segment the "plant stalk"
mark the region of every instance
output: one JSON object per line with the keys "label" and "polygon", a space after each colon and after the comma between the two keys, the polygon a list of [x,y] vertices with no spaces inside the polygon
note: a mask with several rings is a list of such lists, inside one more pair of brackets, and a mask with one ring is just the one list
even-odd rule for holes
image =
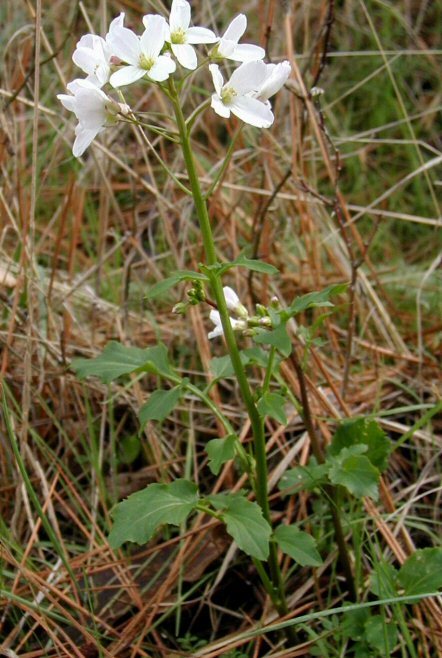
{"label": "plant stalk", "polygon": [[[178,130],[181,138],[181,145],[201,231],[206,258],[206,264],[210,268],[208,273],[212,291],[221,319],[225,340],[237,380],[242,398],[245,405],[250,419],[254,443],[254,454],[256,462],[256,473],[253,484],[257,501],[261,508],[265,519],[271,525],[270,509],[267,486],[268,478],[264,424],[256,406],[242,362],[230,320],[221,280],[216,270],[218,263],[213,235],[207,208],[206,200],[202,192],[194,161],[189,134],[176,90],[173,81],[169,80],[170,97],[173,103]],[[288,610],[278,558],[276,545],[271,541],[270,546],[269,564],[271,579],[271,591],[269,591],[269,579],[262,579],[263,583],[280,615],[288,615]],[[294,638],[291,633],[289,638],[292,642]]]}

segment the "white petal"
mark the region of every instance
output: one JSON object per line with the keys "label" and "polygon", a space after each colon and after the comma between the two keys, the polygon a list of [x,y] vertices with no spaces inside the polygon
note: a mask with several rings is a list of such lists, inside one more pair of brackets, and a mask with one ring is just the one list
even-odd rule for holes
{"label": "white petal", "polygon": [[76,94],[82,89],[86,89],[93,90],[97,89],[96,85],[90,81],[86,79],[75,79],[67,84],[67,88],[71,93]]}
{"label": "white petal", "polygon": [[109,82],[114,87],[118,87],[130,84],[140,79],[145,75],[146,75],[147,71],[136,66],[129,65],[119,70],[111,75]]}
{"label": "white petal", "polygon": [[288,78],[291,72],[291,65],[287,60],[276,65],[267,64],[267,77],[260,89],[257,97],[261,100],[266,100],[268,99],[280,90]]}
{"label": "white petal", "polygon": [[171,48],[173,53],[181,65],[185,68],[192,70],[196,69],[197,65],[197,57],[194,48],[189,44],[171,44]]}
{"label": "white petal", "polygon": [[230,108],[224,105],[218,95],[213,94],[211,98],[211,106],[214,111],[220,116],[224,118],[230,118]]}
{"label": "white petal", "polygon": [[238,296],[235,291],[231,288],[226,285],[223,289],[224,296],[226,301],[227,307],[229,310],[234,311],[241,302],[240,301]]}
{"label": "white petal", "polygon": [[100,53],[89,48],[79,47],[74,52],[72,56],[74,63],[86,73],[90,75],[96,75],[97,70],[106,65],[102,52]]}
{"label": "white petal", "polygon": [[75,112],[76,104],[75,96],[63,94],[58,94],[57,97],[63,105],[64,107],[70,111]]}
{"label": "white petal", "polygon": [[106,104],[108,100],[107,96],[98,89],[93,92],[86,89],[82,89],[77,93],[76,98],[77,102],[76,109],[76,114],[80,123],[85,127],[89,129],[98,129],[103,126],[106,120]]}
{"label": "white petal", "polygon": [[209,317],[212,322],[215,326],[222,326],[221,319],[221,317],[219,311],[212,309],[210,312]]}
{"label": "white petal", "polygon": [[112,31],[108,36],[108,41],[113,55],[117,56],[121,60],[133,65],[138,65],[141,52],[140,41],[133,31],[121,26],[116,25]]}
{"label": "white petal", "polygon": [[201,27],[189,27],[186,33],[186,37],[187,43],[194,44],[208,44],[215,43],[218,39],[214,32],[209,29]]}
{"label": "white petal", "polygon": [[248,62],[260,60],[264,58],[265,54],[265,50],[259,46],[251,44],[238,44],[230,55],[224,55],[232,60],[242,62]]}
{"label": "white petal", "polygon": [[88,147],[99,132],[99,129],[94,130],[90,129],[86,129],[79,125],[76,129],[76,138],[73,145],[73,155],[76,157],[80,157]]}
{"label": "white petal", "polygon": [[124,22],[125,14],[126,13],[122,12],[116,18],[112,20],[109,26],[108,34],[106,36],[106,41],[108,41],[109,36],[114,32],[115,28],[125,27],[124,26]]}
{"label": "white petal", "polygon": [[216,47],[216,52],[218,56],[225,57],[229,57],[234,51],[237,44],[232,40],[227,40],[223,36]]}
{"label": "white petal", "polygon": [[252,92],[259,90],[266,77],[266,65],[260,61],[252,61],[243,64],[233,72],[228,85],[234,88],[240,96]]}
{"label": "white petal", "polygon": [[269,106],[254,98],[243,96],[235,98],[229,107],[230,107],[231,112],[243,121],[253,126],[260,128],[267,128],[271,126],[274,120],[273,114]]}
{"label": "white petal", "polygon": [[150,15],[147,22],[148,24],[140,40],[142,52],[147,57],[156,59],[159,55],[164,45],[167,31],[167,25],[166,21],[162,16],[156,15]]}
{"label": "white petal", "polygon": [[172,33],[176,31],[181,29],[186,31],[190,24],[190,20],[191,12],[190,4],[185,0],[173,0],[171,8],[169,21],[170,25],[170,29]]}
{"label": "white petal", "polygon": [[217,327],[208,333],[208,336],[209,340],[223,335],[223,330],[222,326],[217,326]]}
{"label": "white petal", "polygon": [[219,69],[219,66],[215,64],[208,65],[212,76],[214,86],[218,96],[220,96],[224,82],[223,77]]}
{"label": "white petal", "polygon": [[176,65],[172,58],[167,56],[160,56],[152,68],[148,72],[148,77],[155,81],[160,82],[167,80],[170,74],[176,70]]}
{"label": "white petal", "polygon": [[224,34],[222,38],[233,41],[237,43],[246,30],[247,24],[247,19],[244,14],[240,14],[231,21]]}

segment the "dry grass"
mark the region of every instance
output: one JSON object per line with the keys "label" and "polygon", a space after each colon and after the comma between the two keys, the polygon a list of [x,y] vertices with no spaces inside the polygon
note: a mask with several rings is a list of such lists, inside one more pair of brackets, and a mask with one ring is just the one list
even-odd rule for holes
{"label": "dry grass", "polygon": [[[76,74],[70,59],[77,37],[90,29],[103,33],[110,18],[125,9],[134,25],[147,8],[137,0],[72,3],[62,0],[47,5],[7,1],[0,9],[3,22],[1,100],[0,264],[2,375],[8,413],[3,416],[0,445],[2,586],[0,655],[31,658],[58,656],[205,656],[267,656],[308,656],[319,637],[331,656],[345,655],[333,643],[333,628],[315,619],[315,611],[339,606],[346,600],[321,504],[308,493],[282,504],[276,485],[285,468],[308,461],[311,446],[295,404],[287,428],[267,421],[270,479],[274,516],[306,523],[331,551],[322,567],[313,571],[284,565],[289,583],[291,617],[312,613],[299,648],[284,651],[278,634],[261,632],[252,640],[246,634],[275,618],[251,567],[231,546],[219,525],[199,517],[179,536],[163,534],[141,550],[112,553],[106,540],[113,503],[151,482],[191,472],[205,490],[241,487],[234,469],[227,465],[216,482],[208,473],[203,445],[222,431],[197,401],[177,409],[166,424],[149,424],[138,443],[136,412],[156,383],[146,378],[108,388],[92,380],[81,384],[69,370],[71,357],[96,355],[111,338],[139,346],[151,345],[161,336],[185,375],[209,381],[211,357],[225,350],[207,342],[207,308],[197,306],[185,317],[170,314],[183,289],[154,304],[145,300],[145,289],[177,268],[196,268],[203,250],[189,200],[166,178],[136,133],[124,125],[106,133],[79,165],[69,154],[73,128],[54,98]],[[350,291],[321,327],[322,344],[311,348],[307,370],[308,393],[318,432],[327,444],[339,418],[373,413],[397,446],[381,488],[381,501],[348,510],[348,540],[357,565],[360,602],[369,600],[368,576],[374,564],[399,565],[416,549],[435,544],[440,530],[440,437],[437,428],[440,322],[437,167],[442,161],[436,121],[441,102],[437,20],[442,12],[439,2],[278,2],[267,0],[219,4],[194,1],[203,22],[221,24],[240,10],[251,16],[249,35],[267,46],[273,59],[290,58],[294,75],[275,103],[276,125],[270,132],[243,131],[233,162],[209,206],[220,256],[233,258],[247,245],[282,271],[275,279],[235,271],[229,281],[249,304],[276,295],[284,302],[333,282],[351,281]],[[389,611],[400,627],[402,641],[394,656],[442,656],[442,612],[437,599]],[[210,111],[200,118],[194,138],[203,182],[209,182],[235,129],[233,120],[223,129]],[[245,443],[251,438],[234,383],[229,379],[211,390]],[[140,107],[166,114],[159,120],[169,126],[170,113],[158,93],[147,86],[136,99]],[[183,169],[177,150],[158,138],[153,145],[179,176]],[[280,372],[291,396],[300,397],[294,364],[287,361]],[[204,640],[204,646],[177,644],[188,632]],[[200,77],[187,99],[191,108],[201,99]],[[309,95],[312,84],[325,88],[325,95]],[[326,21],[334,4],[334,23],[329,36]]]}

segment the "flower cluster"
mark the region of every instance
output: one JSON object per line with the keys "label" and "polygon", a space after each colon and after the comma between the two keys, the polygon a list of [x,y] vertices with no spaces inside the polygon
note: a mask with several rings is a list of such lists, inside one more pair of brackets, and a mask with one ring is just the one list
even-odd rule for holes
{"label": "flower cluster", "polygon": [[[230,322],[233,330],[244,333],[247,335],[252,335],[261,329],[267,329],[271,327],[271,321],[266,308],[257,304],[257,315],[251,316],[240,300],[237,294],[232,288],[225,286],[223,290],[228,310],[236,317],[229,316]],[[220,314],[218,310],[212,310],[209,317],[214,325],[214,329],[208,333],[208,338],[211,339],[224,335]]]}
{"label": "flower cluster", "polygon": [[[222,36],[218,36],[210,29],[199,26],[191,26],[191,8],[188,0],[173,0],[168,21],[162,16],[151,13],[143,17],[144,32],[140,36],[124,25],[125,14],[121,14],[111,22],[105,38],[90,34],[83,36],[77,44],[73,57],[74,63],[87,74],[86,79],[77,79],[67,85],[70,94],[59,94],[58,98],[66,108],[76,115],[78,122],[73,152],[76,157],[81,156],[97,134],[131,112],[129,107],[110,98],[102,89],[106,84],[115,89],[131,84],[142,79],[161,86],[177,70],[177,62],[185,69],[192,71],[199,67],[195,45],[204,44],[211,47],[204,62],[208,62],[215,89],[211,99],[211,106],[218,115],[228,119],[231,113],[252,126],[267,128],[273,123],[274,118],[269,100],[284,84],[290,73],[290,65],[286,61],[276,65],[263,63],[265,51],[257,45],[239,43],[247,27],[247,19],[242,13],[234,18]],[[241,63],[226,84],[218,64],[224,59]]]}

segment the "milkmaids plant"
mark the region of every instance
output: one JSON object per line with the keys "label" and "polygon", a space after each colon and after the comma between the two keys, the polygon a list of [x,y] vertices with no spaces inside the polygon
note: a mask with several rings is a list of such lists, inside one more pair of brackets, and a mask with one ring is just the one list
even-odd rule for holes
{"label": "milkmaids plant", "polygon": [[[173,0],[168,19],[151,13],[143,17],[139,35],[124,25],[124,13],[113,20],[105,37],[87,34],[79,40],[72,58],[88,77],[67,84],[68,93],[57,97],[78,118],[73,149],[74,157],[82,156],[98,134],[124,120],[144,129],[143,116],[128,105],[122,90],[135,83],[155,86],[164,94],[174,113],[176,130],[170,133],[158,125],[156,131],[181,147],[187,172],[187,183],[177,179],[157,153],[158,161],[183,191],[192,197],[206,256],[198,271],[178,271],[146,292],[153,299],[182,281],[188,282],[187,298],[174,306],[175,313],[185,313],[189,306],[211,301],[209,340],[224,339],[227,355],[213,360],[215,380],[235,376],[249,421],[253,440],[246,449],[232,424],[205,390],[180,375],[170,362],[164,343],[143,349],[111,342],[96,359],[76,359],[72,365],[80,377],[97,376],[107,383],[130,373],[151,373],[165,384],[153,392],[138,414],[141,428],[149,421],[163,421],[186,395],[198,396],[224,429],[224,435],[206,443],[209,467],[216,477],[225,463],[234,460],[238,473],[247,475],[247,484],[244,490],[207,495],[192,481],[184,478],[152,484],[116,505],[113,511],[113,524],[108,541],[115,550],[126,542],[147,543],[162,525],[181,526],[192,513],[200,512],[220,521],[240,549],[251,557],[265,589],[281,616],[289,612],[279,557],[282,552],[302,566],[319,566],[322,561],[313,537],[295,525],[273,524],[269,505],[265,421],[268,416],[285,426],[287,393],[278,369],[282,360],[293,359],[302,385],[303,372],[292,346],[287,326],[296,327],[293,318],[310,308],[332,306],[330,298],[346,289],[343,283],[297,298],[285,308],[274,298],[267,307],[258,303],[254,311],[246,308],[232,288],[223,285],[223,276],[236,266],[271,276],[279,272],[273,265],[241,255],[234,261],[219,261],[207,207],[208,199],[219,183],[233,153],[233,145],[227,151],[225,161],[213,183],[204,191],[197,173],[191,135],[195,119],[201,112],[211,111],[227,120],[232,114],[243,123],[258,129],[269,129],[275,120],[270,99],[282,88],[292,72],[289,62],[264,63],[265,52],[260,46],[240,42],[248,24],[245,15],[236,16],[221,36],[202,26],[191,26],[191,5],[185,0]],[[296,495],[300,488],[321,491],[330,508],[339,554],[350,594],[354,596],[352,569],[339,512],[343,495],[376,497],[381,470],[385,469],[389,448],[386,438],[375,422],[357,418],[340,428],[327,452],[318,442],[313,432],[309,432],[314,455],[308,466],[287,471],[279,485],[284,495]],[[213,85],[208,99],[187,116],[182,98],[195,74],[205,81],[204,70],[209,70]],[[252,387],[248,367],[261,367],[263,375],[259,386]],[[303,396],[298,407],[309,425],[307,399]],[[248,337],[255,345],[241,350],[237,344]],[[204,46],[202,55],[196,52],[196,46]],[[306,330],[298,339],[305,342]],[[238,64],[230,75],[232,62]]]}

